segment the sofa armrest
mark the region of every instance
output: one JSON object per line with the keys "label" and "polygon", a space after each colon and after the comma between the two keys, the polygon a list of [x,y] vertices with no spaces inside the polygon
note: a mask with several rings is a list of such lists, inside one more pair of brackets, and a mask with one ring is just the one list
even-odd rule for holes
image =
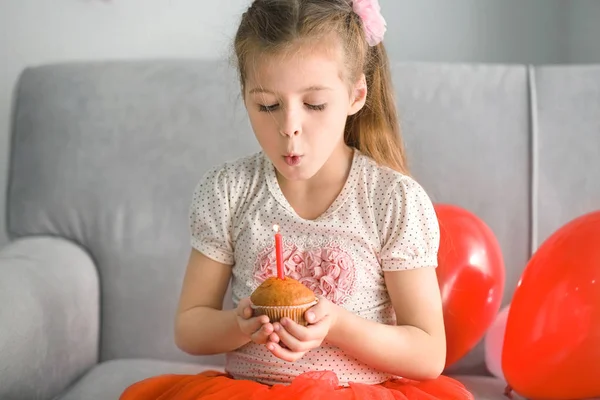
{"label": "sofa armrest", "polygon": [[53,399],[98,361],[99,326],[99,280],[94,263],[88,254],[76,245],[64,239],[53,237],[20,238],[0,250],[0,399]]}

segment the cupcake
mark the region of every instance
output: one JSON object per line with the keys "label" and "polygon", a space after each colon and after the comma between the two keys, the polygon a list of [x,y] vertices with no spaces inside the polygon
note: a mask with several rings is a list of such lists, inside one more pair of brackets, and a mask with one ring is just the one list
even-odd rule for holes
{"label": "cupcake", "polygon": [[313,291],[298,281],[288,277],[281,279],[277,277],[270,277],[263,282],[252,294],[250,298],[255,316],[262,315],[267,315],[271,322],[276,322],[286,316],[301,325],[308,325],[303,315],[307,310],[316,304],[318,300]]}

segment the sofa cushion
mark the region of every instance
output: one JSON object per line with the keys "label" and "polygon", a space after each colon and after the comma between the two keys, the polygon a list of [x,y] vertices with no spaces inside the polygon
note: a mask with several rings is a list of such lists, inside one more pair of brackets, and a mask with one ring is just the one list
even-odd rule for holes
{"label": "sofa cushion", "polygon": [[[509,398],[504,394],[507,386],[506,382],[494,377],[490,377],[466,375],[457,375],[452,377],[463,383],[468,390],[474,395],[475,400],[509,400]],[[523,400],[523,398],[516,393],[510,392],[512,400]]]}
{"label": "sofa cushion", "polygon": [[[101,293],[100,359],[104,361],[117,358],[151,358],[188,362],[192,359],[175,347],[173,324],[181,283],[190,249],[187,214],[195,186],[208,167],[258,149],[246,118],[235,77],[225,61],[153,61],[70,63],[27,68],[22,75],[17,90],[9,198],[8,225],[12,237],[41,234],[64,237],[77,243],[89,251],[99,270]],[[213,364],[225,358],[221,356],[204,358],[204,363]]]}
{"label": "sofa cushion", "polygon": [[[146,378],[163,374],[196,374],[208,369],[223,371],[219,366],[202,366],[195,364],[170,362],[151,360],[140,360],[128,359],[109,361],[98,365],[77,382],[62,396],[56,400],[116,400],[125,389],[132,384]],[[461,381],[474,396],[476,400],[507,400],[504,395],[505,383],[498,379],[490,377],[472,376],[453,376],[457,380]],[[515,395],[514,400],[521,399]]]}
{"label": "sofa cushion", "polygon": [[130,385],[143,379],[162,374],[195,374],[210,369],[222,371],[222,367],[214,366],[206,366],[195,364],[171,362],[142,359],[123,359],[103,362],[92,369],[69,389],[64,395],[56,400],[117,400],[123,391]]}

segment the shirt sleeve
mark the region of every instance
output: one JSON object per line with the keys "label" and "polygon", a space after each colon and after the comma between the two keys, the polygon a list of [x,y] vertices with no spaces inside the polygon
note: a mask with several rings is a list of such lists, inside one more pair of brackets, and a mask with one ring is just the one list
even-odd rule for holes
{"label": "shirt sleeve", "polygon": [[438,263],[437,258],[439,248],[440,234],[438,220],[432,203],[425,191],[416,181],[411,178],[404,176],[392,190],[387,210],[384,215],[383,228],[383,241],[382,250],[380,255],[382,270],[387,271],[404,270],[430,266],[437,267]]}
{"label": "shirt sleeve", "polygon": [[234,265],[234,256],[231,235],[232,219],[227,178],[227,170],[223,167],[211,169],[206,173],[197,185],[194,191],[189,213],[190,230],[192,247],[215,261],[229,265]]}

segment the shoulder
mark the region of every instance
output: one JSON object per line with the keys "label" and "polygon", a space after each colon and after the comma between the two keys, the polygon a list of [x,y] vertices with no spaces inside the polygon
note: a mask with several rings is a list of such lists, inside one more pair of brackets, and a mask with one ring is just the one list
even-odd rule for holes
{"label": "shoulder", "polygon": [[381,165],[371,158],[364,154],[360,154],[362,161],[362,181],[369,196],[373,202],[384,202],[387,204],[395,198],[410,197],[418,197],[425,201],[430,201],[429,197],[423,186],[411,176],[402,173],[386,166]]}
{"label": "shoulder", "polygon": [[242,190],[244,185],[256,181],[257,177],[263,172],[263,162],[264,158],[262,152],[258,152],[253,154],[232,160],[226,161],[209,168],[202,176],[197,184],[197,189],[209,187],[215,189],[226,190],[230,192],[238,192]]}
{"label": "shoulder", "polygon": [[211,167],[207,170],[203,176],[203,179],[219,176],[223,178],[232,177],[241,177],[248,178],[260,172],[262,168],[264,157],[262,152],[258,152],[253,154],[245,156],[232,160],[226,161]]}
{"label": "shoulder", "polygon": [[243,203],[244,199],[248,197],[253,187],[257,186],[261,181],[261,174],[263,174],[263,156],[260,152],[251,155],[220,163],[212,167],[205,171],[197,182],[193,191],[191,208],[194,210],[205,209],[205,208],[216,209],[229,213],[236,212]]}
{"label": "shoulder", "polygon": [[363,164],[364,181],[370,197],[371,207],[382,247],[379,255],[382,265],[382,269],[387,271],[410,269],[422,266],[432,266],[437,265],[437,253],[439,245],[439,226],[433,203],[423,186],[412,177],[384,166],[379,165],[372,159],[365,157]]}

